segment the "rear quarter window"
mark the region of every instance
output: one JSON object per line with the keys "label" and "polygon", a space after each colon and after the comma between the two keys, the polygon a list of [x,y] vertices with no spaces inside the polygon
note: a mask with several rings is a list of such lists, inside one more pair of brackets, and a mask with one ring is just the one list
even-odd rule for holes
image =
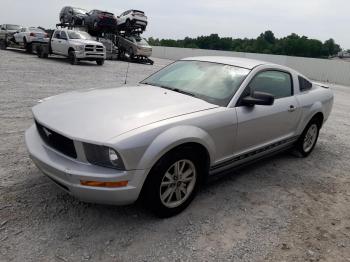
{"label": "rear quarter window", "polygon": [[299,90],[302,92],[309,90],[312,88],[312,83],[304,78],[300,76],[298,76],[299,84]]}

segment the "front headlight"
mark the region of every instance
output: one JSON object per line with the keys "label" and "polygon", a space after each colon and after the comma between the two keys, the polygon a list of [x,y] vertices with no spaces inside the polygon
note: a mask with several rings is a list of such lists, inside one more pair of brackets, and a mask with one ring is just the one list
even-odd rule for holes
{"label": "front headlight", "polygon": [[101,146],[87,143],[83,143],[85,154],[88,161],[92,164],[120,170],[124,170],[125,168],[122,160],[119,154],[113,149],[109,147],[105,146]]}
{"label": "front headlight", "polygon": [[74,48],[78,51],[84,51],[85,50],[85,46],[83,45],[79,46],[77,46]]}

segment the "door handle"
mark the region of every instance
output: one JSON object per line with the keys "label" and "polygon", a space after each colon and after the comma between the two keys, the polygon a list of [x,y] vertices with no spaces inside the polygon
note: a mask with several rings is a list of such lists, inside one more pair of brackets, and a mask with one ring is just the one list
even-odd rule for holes
{"label": "door handle", "polygon": [[294,112],[296,109],[294,105],[290,105],[289,109],[287,110],[290,112]]}
{"label": "door handle", "polygon": [[61,41],[57,41],[60,43],[61,43]]}

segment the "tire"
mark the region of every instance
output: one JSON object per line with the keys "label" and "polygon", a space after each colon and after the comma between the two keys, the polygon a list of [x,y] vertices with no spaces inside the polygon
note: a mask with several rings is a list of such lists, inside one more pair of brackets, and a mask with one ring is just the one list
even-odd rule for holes
{"label": "tire", "polygon": [[95,32],[98,28],[98,22],[96,21],[94,21],[93,26],[93,30],[95,30]]}
{"label": "tire", "polygon": [[299,154],[303,157],[307,157],[313,150],[317,142],[321,125],[320,120],[316,118],[313,118],[308,124],[299,138],[296,144],[295,148]]}
{"label": "tire", "polygon": [[125,25],[127,30],[128,29],[131,27],[131,23],[129,19],[127,19]]}
{"label": "tire", "polygon": [[130,59],[133,59],[134,58],[134,54],[132,46],[131,48],[130,46],[129,50],[128,54],[129,52]]}
{"label": "tire", "polygon": [[105,60],[103,59],[98,59],[100,60],[96,60],[97,65],[102,66],[104,64]]}
{"label": "tire", "polygon": [[31,43],[27,43],[27,42],[26,38],[23,38],[23,41],[24,47],[27,53],[32,53],[32,47]]}
{"label": "tire", "polygon": [[81,24],[83,26],[85,26],[85,21],[86,20],[82,19]]}
{"label": "tire", "polygon": [[7,47],[6,42],[5,40],[0,40],[0,49],[2,50],[6,50]]}
{"label": "tire", "polygon": [[74,26],[76,25],[76,22],[74,18],[72,18],[71,25]]}
{"label": "tire", "polygon": [[43,58],[43,52],[41,47],[39,46],[37,46],[36,49],[36,53],[39,58]]}
{"label": "tire", "polygon": [[69,50],[68,58],[71,65],[77,65],[78,63],[78,61],[76,57],[75,52],[71,50],[70,52]]}
{"label": "tire", "polygon": [[[203,168],[201,168],[201,163],[198,157],[192,152],[190,148],[182,148],[170,152],[160,159],[151,170],[145,183],[142,195],[146,205],[159,217],[168,217],[176,215],[185,209],[193,200],[198,190],[201,180]],[[175,173],[175,169],[178,165],[182,171],[179,175]]]}

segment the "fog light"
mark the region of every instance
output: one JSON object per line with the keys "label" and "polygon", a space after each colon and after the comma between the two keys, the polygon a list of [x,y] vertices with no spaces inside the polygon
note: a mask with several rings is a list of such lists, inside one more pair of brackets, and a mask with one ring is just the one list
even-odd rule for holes
{"label": "fog light", "polygon": [[80,183],[81,185],[95,187],[111,187],[109,188],[123,187],[127,186],[128,182],[128,181],[109,182],[93,181],[85,181],[81,180]]}

